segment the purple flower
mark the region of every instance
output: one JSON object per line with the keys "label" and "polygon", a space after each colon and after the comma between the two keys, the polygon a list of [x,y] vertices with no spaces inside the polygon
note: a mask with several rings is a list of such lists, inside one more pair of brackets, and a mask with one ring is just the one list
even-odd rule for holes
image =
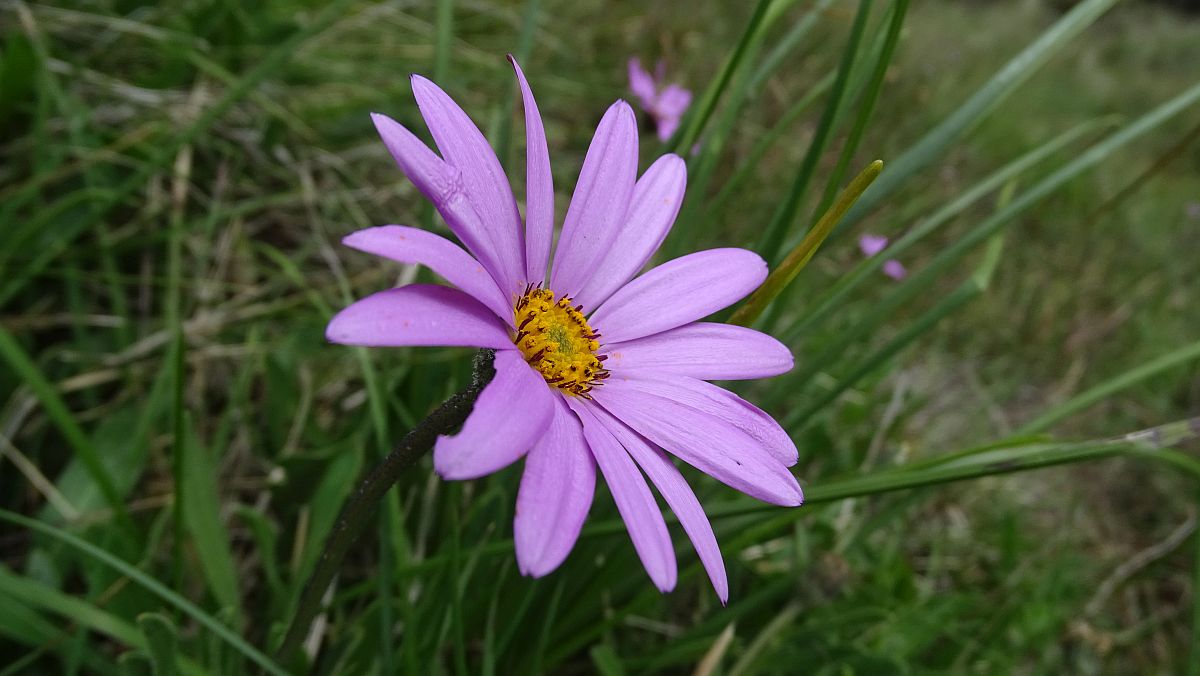
{"label": "purple flower", "polygon": [[889,239],[885,236],[880,236],[869,234],[862,234],[859,239],[859,247],[865,257],[872,257],[882,251],[887,246]]}
{"label": "purple flower", "polygon": [[[886,236],[864,234],[859,237],[859,248],[865,257],[873,257],[885,249],[888,245],[889,241]],[[907,275],[907,271],[902,263],[893,259],[885,262],[882,267],[883,273],[895,280],[903,280]]]}
{"label": "purple flower", "polygon": [[656,71],[653,76],[643,68],[639,59],[633,58],[628,61],[628,73],[630,89],[638,99],[643,109],[655,122],[657,134],[660,141],[666,141],[672,136],[678,127],[682,117],[691,103],[692,92],[674,83],[661,86],[665,76],[665,65],[660,61],[656,67]]}
{"label": "purple flower", "polygon": [[1200,219],[1200,202],[1191,202],[1186,205],[1185,211],[1188,217],[1194,219]]}
{"label": "purple flower", "polygon": [[613,104],[602,118],[583,164],[546,281],[554,223],[554,195],[546,139],[535,99],[519,67],[510,57],[524,97],[527,141],[526,213],[523,221],[502,166],[475,124],[439,87],[421,76],[411,78],[415,98],[440,152],[440,158],[404,127],[384,115],[372,116],[386,146],[409,179],[431,200],[466,250],[436,234],[393,224],[359,231],[342,240],[350,247],[405,263],[425,264],[454,286],[415,284],[378,292],[343,309],[329,323],[326,336],[334,343],[370,346],[467,346],[495,349],[495,378],[484,388],[460,433],[436,440],[434,469],[445,479],[473,479],[525,458],[513,532],[521,573],[539,578],[558,567],[573,547],[592,502],[597,465],[609,488],[642,563],[659,590],[668,591],[676,584],[675,555],[662,513],[644,477],[651,481],[690,537],[722,603],[729,597],[725,570],[712,528],[672,456],[749,495],[770,503],[794,507],[802,502],[801,486],[787,468],[797,462],[797,449],[782,428],[764,412],[734,394],[704,381],[769,377],[792,369],[793,359],[785,345],[753,329],[696,321],[741,299],[765,280],[765,261],[750,251],[724,247],[683,256],[637,275],[662,242],[679,211],[686,183],[685,162],[675,154],[664,155],[637,178],[638,141],[634,112],[623,100]]}
{"label": "purple flower", "polygon": [[895,280],[903,280],[907,275],[907,271],[903,264],[896,260],[889,260],[884,263],[882,269],[885,274]]}

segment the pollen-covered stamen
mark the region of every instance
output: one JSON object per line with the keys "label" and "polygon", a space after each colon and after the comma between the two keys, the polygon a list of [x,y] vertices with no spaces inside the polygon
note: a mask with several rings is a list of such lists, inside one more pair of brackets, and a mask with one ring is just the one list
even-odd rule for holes
{"label": "pollen-covered stamen", "polygon": [[516,302],[514,312],[514,322],[517,328],[513,340],[531,366],[542,374],[547,383],[573,395],[589,398],[588,392],[610,374],[601,363],[607,356],[596,354],[599,349],[598,334],[589,325],[582,312],[583,305],[573,306],[571,298],[564,296],[556,301],[554,292],[530,285]]}

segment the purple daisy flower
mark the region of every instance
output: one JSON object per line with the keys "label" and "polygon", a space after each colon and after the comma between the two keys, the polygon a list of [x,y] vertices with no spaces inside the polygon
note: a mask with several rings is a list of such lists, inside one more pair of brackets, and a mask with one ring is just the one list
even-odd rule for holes
{"label": "purple daisy flower", "polygon": [[587,152],[547,276],[554,225],[554,193],[545,134],[534,97],[518,65],[510,56],[524,99],[527,141],[527,195],[524,221],[499,160],[477,127],[446,93],[424,77],[412,76],[414,96],[440,152],[440,158],[404,127],[384,115],[372,116],[385,144],[408,178],[431,200],[466,250],[436,234],[393,224],[359,231],[342,240],[350,247],[405,263],[427,265],[455,287],[417,283],[367,296],[338,313],[327,326],[327,338],[334,343],[369,346],[466,346],[495,349],[495,372],[458,434],[438,438],[433,455],[435,470],[445,479],[472,479],[492,473],[524,457],[513,532],[521,573],[539,578],[557,568],[572,549],[592,502],[598,465],[646,570],[658,588],[668,592],[676,584],[676,558],[660,508],[645,479],[649,478],[688,534],[723,603],[729,595],[726,574],[712,528],[671,455],[748,495],[770,503],[794,507],[802,502],[801,486],[787,468],[797,462],[797,449],[783,429],[762,410],[705,380],[759,378],[787,372],[794,363],[788,348],[769,336],[747,328],[696,321],[741,299],[765,280],[766,264],[757,254],[737,248],[714,249],[684,256],[637,275],[662,242],[680,209],[686,181],[685,162],[674,154],[661,157],[638,179],[636,122],[629,104],[619,100],[606,111]]}
{"label": "purple daisy flower", "polygon": [[654,76],[643,68],[639,59],[633,58],[628,61],[628,73],[630,89],[637,97],[643,109],[655,122],[657,135],[660,141],[667,141],[677,129],[684,114],[691,103],[692,92],[674,83],[662,85],[665,75],[665,65],[659,61]]}

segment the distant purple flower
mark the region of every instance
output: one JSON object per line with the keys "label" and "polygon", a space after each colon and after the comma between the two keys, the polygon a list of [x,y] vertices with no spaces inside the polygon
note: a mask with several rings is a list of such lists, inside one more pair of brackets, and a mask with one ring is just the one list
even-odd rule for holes
{"label": "distant purple flower", "polygon": [[882,269],[885,274],[895,280],[903,280],[907,275],[907,271],[903,264],[896,260],[889,260],[884,263]]}
{"label": "distant purple flower", "polygon": [[862,234],[859,239],[859,247],[865,257],[872,257],[887,247],[889,241],[886,236],[880,236],[869,234]]}
{"label": "distant purple flower", "polygon": [[[888,246],[889,240],[886,236],[867,234],[862,234],[859,239],[859,247],[864,256],[869,258],[878,254]],[[895,280],[903,280],[907,275],[907,271],[901,262],[894,260],[888,260],[883,264],[882,269],[885,274]]]}
{"label": "distant purple flower", "polygon": [[513,528],[517,560],[522,573],[540,578],[559,566],[573,547],[591,505],[599,466],[643,565],[659,590],[673,589],[677,574],[674,550],[660,508],[645,479],[649,478],[691,539],[722,603],[729,597],[726,573],[713,531],[695,495],[672,460],[672,455],[734,488],[769,503],[795,507],[803,501],[800,486],[787,468],[797,462],[797,449],[782,428],[764,412],[734,394],[704,381],[767,377],[791,370],[793,358],[783,343],[749,328],[696,321],[741,299],[765,279],[764,261],[751,251],[730,248],[701,251],[668,262],[636,276],[662,243],[680,208],[686,181],[685,161],[673,154],[663,155],[637,179],[638,141],[634,111],[623,101],[614,102],[599,123],[566,215],[546,286],[554,222],[554,194],[546,138],[534,97],[518,65],[512,61],[524,100],[527,143],[526,211],[524,221],[499,160],[476,125],[438,86],[421,76],[412,76],[414,95],[441,157],[390,117],[372,115],[383,141],[406,175],[435,206],[466,250],[432,232],[391,224],[355,232],[342,241],[351,247],[401,262],[427,265],[455,287],[419,283],[386,290],[359,300],[335,315],[326,329],[330,342],[368,346],[467,346],[495,349],[495,377],[482,391],[460,433],[437,439],[432,462],[445,479],[471,479],[489,474],[525,457]]}
{"label": "distant purple flower", "polygon": [[1200,219],[1200,202],[1191,202],[1186,205],[1185,211],[1188,217],[1194,219]]}
{"label": "distant purple flower", "polygon": [[639,59],[633,58],[628,61],[629,85],[644,111],[652,117],[655,122],[657,135],[660,141],[667,141],[677,129],[683,116],[692,101],[692,92],[674,83],[663,86],[665,75],[665,66],[660,60],[653,76],[643,68]]}

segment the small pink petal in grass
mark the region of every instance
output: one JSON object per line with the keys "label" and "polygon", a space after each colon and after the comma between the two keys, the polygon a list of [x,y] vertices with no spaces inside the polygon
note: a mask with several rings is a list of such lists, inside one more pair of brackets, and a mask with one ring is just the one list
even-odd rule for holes
{"label": "small pink petal in grass", "polygon": [[660,61],[653,76],[642,67],[640,60],[633,58],[628,63],[629,88],[637,98],[642,108],[654,121],[656,128],[656,134],[660,141],[666,142],[679,127],[681,120],[692,100],[692,93],[678,84],[664,84],[665,65]]}
{"label": "small pink petal in grass", "polygon": [[880,236],[869,234],[862,234],[859,239],[859,247],[864,256],[869,257],[873,257],[885,248],[888,244],[889,239],[885,236]]}
{"label": "small pink petal in grass", "polygon": [[907,275],[907,271],[903,264],[896,260],[889,260],[884,263],[882,269],[885,274],[893,279],[898,281],[904,279]]}
{"label": "small pink petal in grass", "polygon": [[[389,117],[372,116],[384,143],[407,176],[435,206],[464,249],[434,234],[401,226],[371,228],[345,237],[348,246],[398,262],[426,265],[455,287],[417,284],[376,292],[348,306],[331,319],[326,332],[330,342],[378,347],[463,346],[495,349],[495,376],[483,390],[461,430],[436,440],[433,467],[446,479],[476,479],[525,458],[513,528],[518,565],[522,574],[540,578],[556,569],[572,550],[591,505],[599,466],[642,563],[656,587],[667,592],[678,582],[675,552],[649,477],[691,540],[722,604],[728,600],[728,581],[711,525],[671,456],[748,495],[777,505],[796,506],[804,499],[798,482],[787,468],[798,460],[796,447],[771,417],[745,400],[704,380],[769,377],[792,368],[789,348],[756,330],[697,321],[738,301],[764,281],[767,265],[753,252],[734,248],[698,252],[655,266],[638,276],[674,224],[686,187],[685,162],[667,153],[637,178],[638,144],[635,114],[620,100],[607,111],[586,154],[547,276],[554,222],[554,197],[545,132],[531,88],[516,62],[510,58],[522,96],[526,126],[526,214],[523,220],[503,169],[478,128],[448,95],[425,78],[413,77],[414,94],[441,156]],[[662,72],[652,75],[631,61],[631,88],[668,136],[690,101],[690,93],[675,85],[660,87]]]}

